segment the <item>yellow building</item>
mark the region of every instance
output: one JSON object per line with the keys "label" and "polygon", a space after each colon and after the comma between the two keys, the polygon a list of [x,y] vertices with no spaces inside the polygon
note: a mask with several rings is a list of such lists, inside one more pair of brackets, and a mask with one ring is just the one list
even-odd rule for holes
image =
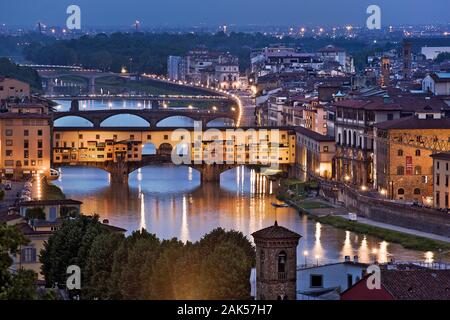
{"label": "yellow building", "polygon": [[26,83],[15,79],[0,77],[0,100],[7,100],[17,98],[24,98],[30,96],[30,86]]}
{"label": "yellow building", "polygon": [[335,142],[334,137],[322,135],[318,133],[302,127],[296,127],[296,159],[297,175],[301,178],[305,179],[311,177],[319,177],[327,179],[333,178],[334,170]]}
{"label": "yellow building", "polygon": [[412,116],[376,124],[375,134],[376,140],[374,164],[375,168],[376,186],[379,192],[392,199],[410,201],[420,201],[430,206],[433,202],[433,160],[430,156],[447,143],[450,136],[450,118],[429,119]]}
{"label": "yellow building", "polygon": [[51,119],[49,115],[34,113],[17,113],[9,112],[0,114],[0,170],[2,177],[10,179],[19,179],[25,176],[37,173],[43,174],[47,176],[50,174],[51,150]]}

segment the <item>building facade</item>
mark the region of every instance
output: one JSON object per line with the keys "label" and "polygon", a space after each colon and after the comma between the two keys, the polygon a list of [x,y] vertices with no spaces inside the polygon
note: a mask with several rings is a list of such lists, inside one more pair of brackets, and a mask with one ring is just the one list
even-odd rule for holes
{"label": "building facade", "polygon": [[308,129],[301,127],[296,127],[296,162],[297,176],[302,179],[313,177],[320,177],[326,179],[332,179],[334,175],[334,163],[335,149],[336,147],[334,137],[322,135]]}
{"label": "building facade", "polygon": [[13,99],[17,98],[21,99],[30,96],[30,86],[26,83],[15,79],[0,77],[0,102],[3,100]]}
{"label": "building facade", "polygon": [[434,207],[442,209],[450,209],[449,201],[450,187],[449,188],[450,164],[450,153],[438,153],[431,156],[433,159],[433,179],[434,177],[433,185]]}
{"label": "building facade", "polygon": [[[433,205],[433,185],[436,181],[433,176],[433,160],[430,156],[438,150],[439,144],[446,144],[450,136],[450,119],[446,118],[433,119],[421,118],[417,116],[412,116],[377,124],[375,132],[377,138],[376,157],[375,161],[376,169],[376,186],[378,190],[389,198],[398,200],[417,201],[429,205]],[[442,183],[445,183],[445,175],[442,175]]]}
{"label": "building facade", "polygon": [[51,134],[52,130],[51,119],[49,115],[36,113],[17,113],[10,112],[0,114],[0,138],[2,143],[0,145],[0,169],[2,177],[10,179],[17,179],[39,173],[48,176],[50,175],[51,155]]}

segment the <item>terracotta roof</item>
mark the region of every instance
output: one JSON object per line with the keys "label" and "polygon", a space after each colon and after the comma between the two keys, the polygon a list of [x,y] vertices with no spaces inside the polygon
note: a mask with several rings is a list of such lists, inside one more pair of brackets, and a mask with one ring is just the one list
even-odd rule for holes
{"label": "terracotta roof", "polygon": [[426,108],[436,112],[438,112],[444,109],[450,110],[450,108],[443,99],[434,97],[429,97],[409,95],[395,95],[387,97],[375,96],[365,98],[344,100],[333,103],[334,107],[355,108],[367,110],[394,110],[409,111],[414,112],[421,111]]}
{"label": "terracotta roof", "polygon": [[0,119],[24,119],[22,118],[29,119],[51,119],[51,116],[46,114],[30,113],[20,113],[10,112],[6,112],[4,113],[0,113]]}
{"label": "terracotta roof", "polygon": [[374,125],[376,127],[384,130],[395,129],[450,129],[450,118],[432,119],[420,119],[414,115],[410,117],[406,117],[394,120],[382,122]]}
{"label": "terracotta roof", "polygon": [[51,234],[54,232],[52,231],[35,231],[28,223],[24,222],[25,223],[22,223],[15,225],[24,235],[42,235]]}
{"label": "terracotta roof", "polygon": [[330,136],[320,134],[316,132],[300,126],[296,127],[295,126],[295,131],[300,134],[308,137],[316,141],[322,142],[335,141],[335,138]]}
{"label": "terracotta roof", "polygon": [[63,199],[61,200],[48,200],[30,201],[22,202],[21,201],[20,206],[26,207],[35,206],[42,206],[61,205],[80,205],[83,203],[80,201],[69,199]]}
{"label": "terracotta roof", "polygon": [[397,300],[450,300],[450,270],[441,270],[423,269],[421,270],[406,270],[402,271],[396,270],[382,270],[381,275],[381,285]]}
{"label": "terracotta roof", "polygon": [[278,225],[277,221],[276,220],[274,225],[264,229],[255,232],[251,235],[256,239],[300,239],[301,237],[302,236],[286,228],[282,227]]}

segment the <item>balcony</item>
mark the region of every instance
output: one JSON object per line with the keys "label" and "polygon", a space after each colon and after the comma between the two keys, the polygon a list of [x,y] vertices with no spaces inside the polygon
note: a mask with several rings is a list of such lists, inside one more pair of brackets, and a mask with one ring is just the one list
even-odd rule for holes
{"label": "balcony", "polygon": [[287,278],[287,273],[285,272],[278,272],[278,280],[286,280]]}

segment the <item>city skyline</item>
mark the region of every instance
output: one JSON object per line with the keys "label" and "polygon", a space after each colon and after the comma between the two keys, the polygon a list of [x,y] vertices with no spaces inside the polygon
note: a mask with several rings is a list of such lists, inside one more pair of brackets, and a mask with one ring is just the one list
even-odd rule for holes
{"label": "city skyline", "polygon": [[[417,0],[401,0],[394,3],[386,0],[371,1],[367,0],[360,1],[352,0],[341,2],[326,0],[320,0],[313,2],[301,0],[284,0],[278,1],[275,8],[268,0],[249,0],[244,3],[233,0],[216,3],[212,13],[205,0],[196,0],[189,2],[178,0],[163,1],[157,0],[147,3],[141,0],[129,0],[126,6],[121,3],[112,3],[102,0],[93,3],[86,0],[68,1],[42,0],[30,7],[28,0],[19,0],[12,3],[0,2],[0,23],[18,26],[32,26],[39,22],[43,22],[49,25],[64,26],[67,18],[66,10],[69,5],[74,4],[80,6],[82,13],[82,24],[86,27],[102,26],[107,27],[127,26],[137,19],[141,22],[143,28],[158,26],[187,26],[200,25],[209,26],[226,24],[242,26],[255,25],[322,25],[326,26],[351,24],[364,25],[368,15],[365,11],[370,4],[380,5],[382,16],[382,26],[409,24],[442,24],[449,23],[447,14],[450,4],[445,0],[438,0],[427,4],[428,10],[422,10],[422,3]],[[14,15],[2,15],[10,10],[15,11]]]}

